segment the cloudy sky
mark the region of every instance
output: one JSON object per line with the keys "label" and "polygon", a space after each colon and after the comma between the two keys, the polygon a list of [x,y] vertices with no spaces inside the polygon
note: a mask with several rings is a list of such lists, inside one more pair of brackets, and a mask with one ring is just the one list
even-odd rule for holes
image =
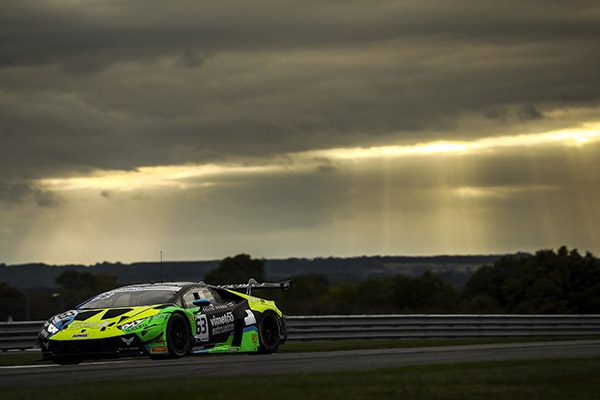
{"label": "cloudy sky", "polygon": [[55,263],[156,260],[160,250],[171,260],[212,259],[247,251],[255,257],[454,254],[528,251],[565,244],[600,254],[600,4],[596,1],[353,1],[320,1],[4,0],[0,1],[0,263],[40,261]]}

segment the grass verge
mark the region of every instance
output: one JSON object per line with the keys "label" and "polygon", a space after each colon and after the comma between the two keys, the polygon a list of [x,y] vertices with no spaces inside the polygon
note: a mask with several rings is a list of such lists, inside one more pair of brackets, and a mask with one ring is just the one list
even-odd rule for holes
{"label": "grass verge", "polygon": [[404,367],[366,371],[258,376],[196,378],[115,382],[92,382],[85,385],[65,385],[46,387],[6,388],[3,392],[3,398],[15,400],[47,397],[47,393],[60,393],[61,400],[82,399],[94,400],[143,398],[230,399],[242,396],[247,399],[283,398],[287,400],[337,398],[349,400],[380,399],[508,399],[597,399],[600,392],[600,358],[566,359],[486,362]]}

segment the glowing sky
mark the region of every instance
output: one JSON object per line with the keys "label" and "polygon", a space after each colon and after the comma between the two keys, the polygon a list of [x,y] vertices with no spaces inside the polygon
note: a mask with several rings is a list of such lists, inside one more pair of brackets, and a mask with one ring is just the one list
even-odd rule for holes
{"label": "glowing sky", "polygon": [[168,259],[213,259],[246,251],[257,257],[502,253],[567,245],[600,253],[600,32],[600,6],[595,1],[424,1],[265,1],[179,2],[94,0],[59,1],[6,0],[0,6],[0,264],[39,261],[59,263],[153,260],[162,249]]}

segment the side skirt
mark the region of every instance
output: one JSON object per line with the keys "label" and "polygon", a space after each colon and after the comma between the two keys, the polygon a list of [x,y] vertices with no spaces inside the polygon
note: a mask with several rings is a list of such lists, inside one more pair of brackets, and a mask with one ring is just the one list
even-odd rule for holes
{"label": "side skirt", "polygon": [[207,354],[226,353],[249,352],[254,352],[258,351],[258,345],[259,341],[258,336],[258,329],[256,325],[252,325],[243,329],[239,346],[237,346],[233,343],[235,334],[231,334],[226,342],[217,344],[213,347],[196,346],[192,350],[191,354]]}

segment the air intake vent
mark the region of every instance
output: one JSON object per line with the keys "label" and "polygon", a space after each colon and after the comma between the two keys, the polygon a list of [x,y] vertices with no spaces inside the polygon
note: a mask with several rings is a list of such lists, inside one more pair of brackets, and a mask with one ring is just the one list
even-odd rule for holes
{"label": "air intake vent", "polygon": [[103,319],[111,319],[117,317],[133,310],[134,309],[128,308],[125,308],[121,309],[110,309],[106,311],[102,318]]}
{"label": "air intake vent", "polygon": [[102,311],[103,310],[95,310],[91,311],[84,311],[80,312],[75,316],[74,320],[80,321],[84,321],[96,315]]}

